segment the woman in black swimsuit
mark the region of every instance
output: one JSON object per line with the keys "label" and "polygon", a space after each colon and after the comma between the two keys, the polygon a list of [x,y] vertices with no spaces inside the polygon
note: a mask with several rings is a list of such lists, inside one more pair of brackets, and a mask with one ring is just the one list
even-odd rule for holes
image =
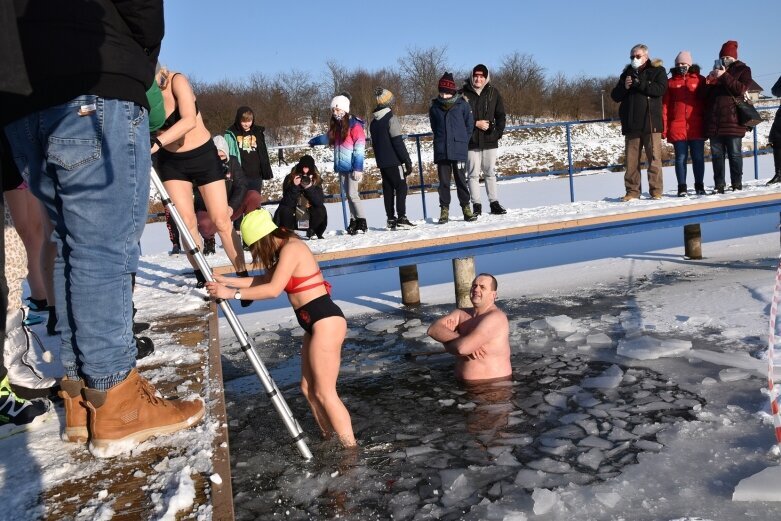
{"label": "woman in black swimsuit", "polygon": [[[162,66],[158,71],[156,78],[162,92],[167,118],[163,126],[152,140],[152,154],[158,153],[157,161],[159,177],[195,241],[200,241],[192,193],[193,186],[197,187],[203,197],[210,218],[215,225],[226,253],[238,274],[247,275],[243,252],[238,235],[232,226],[231,216],[234,211],[228,205],[226,190],[220,162],[216,148],[198,110],[194,94],[186,77],[180,73],[173,73]],[[188,254],[201,287],[206,280]]]}

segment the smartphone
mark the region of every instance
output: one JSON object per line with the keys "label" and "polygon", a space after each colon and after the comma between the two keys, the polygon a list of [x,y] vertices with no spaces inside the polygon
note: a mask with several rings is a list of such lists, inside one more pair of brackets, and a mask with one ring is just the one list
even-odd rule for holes
{"label": "smartphone", "polygon": [[713,70],[723,69],[723,65],[721,59],[716,59],[714,62]]}

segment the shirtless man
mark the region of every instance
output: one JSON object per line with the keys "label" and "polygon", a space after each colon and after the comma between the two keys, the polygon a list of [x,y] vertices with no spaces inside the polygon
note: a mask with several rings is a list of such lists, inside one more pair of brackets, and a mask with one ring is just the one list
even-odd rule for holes
{"label": "shirtless man", "polygon": [[495,302],[497,295],[497,281],[492,275],[483,273],[474,278],[470,292],[473,309],[458,309],[434,322],[428,329],[428,336],[444,344],[445,350],[457,357],[455,372],[457,378],[467,382],[480,381],[510,377],[512,369],[510,361],[509,326],[506,314],[496,307]]}

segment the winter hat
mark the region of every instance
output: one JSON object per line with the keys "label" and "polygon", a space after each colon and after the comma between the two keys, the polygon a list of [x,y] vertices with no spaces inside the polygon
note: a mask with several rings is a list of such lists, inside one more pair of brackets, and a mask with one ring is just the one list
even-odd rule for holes
{"label": "winter hat", "polygon": [[738,56],[738,42],[731,40],[724,43],[721,48],[720,52],[719,57],[729,56],[737,60]]}
{"label": "winter hat", "polygon": [[379,87],[374,90],[377,106],[381,108],[386,108],[393,104],[394,100],[393,94],[389,90]]}
{"label": "winter hat", "polygon": [[336,95],[332,100],[330,105],[331,109],[337,108],[342,110],[346,113],[349,113],[350,109],[350,100],[346,96],[342,95]]}
{"label": "winter hat", "polygon": [[457,90],[453,75],[449,72],[445,72],[439,80],[438,85],[438,91],[441,93],[452,94],[456,94]]}
{"label": "winter hat", "polygon": [[691,66],[692,64],[692,57],[690,51],[685,50],[680,52],[675,59],[675,64],[685,64]]}
{"label": "winter hat", "polygon": [[247,246],[251,245],[274,231],[277,227],[268,211],[264,209],[257,209],[246,214],[242,220],[240,228],[242,239]]}
{"label": "winter hat", "polygon": [[228,144],[225,138],[221,135],[217,135],[213,137],[213,141],[218,151],[222,151],[226,157],[230,157]]}
{"label": "winter hat", "polygon": [[482,64],[478,64],[473,68],[472,73],[480,72],[487,80],[488,76],[488,70],[486,66]]}
{"label": "winter hat", "polygon": [[308,168],[310,172],[314,171],[315,167],[315,161],[313,157],[309,155],[303,155],[299,160],[295,168],[299,172],[303,171],[303,168]]}

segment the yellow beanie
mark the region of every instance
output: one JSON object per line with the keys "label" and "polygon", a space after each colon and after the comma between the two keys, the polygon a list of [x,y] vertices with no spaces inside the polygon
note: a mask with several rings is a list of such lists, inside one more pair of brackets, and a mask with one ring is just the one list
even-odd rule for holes
{"label": "yellow beanie", "polygon": [[264,209],[258,209],[246,214],[242,220],[240,228],[243,242],[249,246],[267,235],[277,228],[269,212]]}

